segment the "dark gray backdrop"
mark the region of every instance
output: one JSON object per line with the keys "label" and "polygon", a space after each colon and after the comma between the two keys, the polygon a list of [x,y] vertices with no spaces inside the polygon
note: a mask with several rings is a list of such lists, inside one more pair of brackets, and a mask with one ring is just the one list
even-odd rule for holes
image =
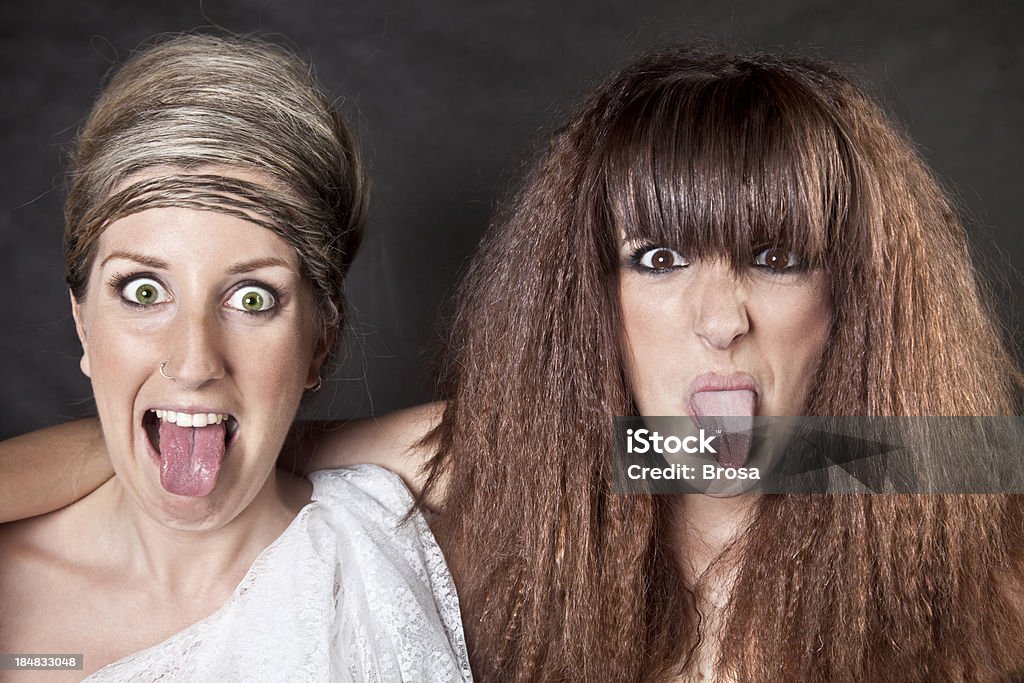
{"label": "dark gray backdrop", "polygon": [[1024,179],[1024,84],[1020,2],[851,3],[847,0],[739,0],[708,3],[660,0],[491,3],[451,0],[429,2],[184,0],[156,3],[105,0],[0,3],[0,160],[0,322],[0,438],[90,412],[90,387],[78,369],[78,350],[62,280],[60,152],[86,113],[105,71],[150,35],[214,25],[234,31],[278,34],[314,64],[322,83],[341,99],[364,144],[374,184],[370,232],[349,282],[356,323],[349,337],[350,359],[313,405],[313,414],[341,416],[376,413],[430,399],[433,385],[427,364],[437,343],[437,317],[494,207],[578,97],[630,55],[671,41],[699,39],[755,48],[797,48],[850,65],[909,131],[936,172],[953,190],[971,228],[973,244],[984,261],[1009,332],[1021,327],[1018,270],[1024,266],[1018,187]]}

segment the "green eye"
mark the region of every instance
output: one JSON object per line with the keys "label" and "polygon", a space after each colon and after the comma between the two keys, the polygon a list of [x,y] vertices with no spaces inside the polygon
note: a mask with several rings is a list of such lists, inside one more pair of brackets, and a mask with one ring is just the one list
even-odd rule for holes
{"label": "green eye", "polygon": [[262,295],[257,292],[249,292],[244,295],[242,299],[242,305],[246,310],[255,311],[261,310],[264,302]]}
{"label": "green eye", "polygon": [[139,303],[146,304],[156,300],[158,293],[154,286],[146,284],[139,287],[135,290],[135,298]]}
{"label": "green eye", "polygon": [[122,297],[127,301],[133,304],[147,307],[155,304],[164,302],[168,299],[167,294],[162,285],[156,281],[150,278],[136,278],[131,280],[122,288],[121,293]]}
{"label": "green eye", "polygon": [[273,308],[277,303],[274,295],[267,288],[252,286],[246,286],[237,290],[228,301],[227,305],[232,308],[249,313],[258,313],[267,311]]}

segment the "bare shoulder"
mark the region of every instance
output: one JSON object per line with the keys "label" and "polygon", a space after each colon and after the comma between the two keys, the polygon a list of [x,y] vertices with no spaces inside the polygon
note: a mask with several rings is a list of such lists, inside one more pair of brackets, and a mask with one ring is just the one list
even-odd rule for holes
{"label": "bare shoulder", "polygon": [[19,558],[52,561],[58,557],[62,563],[81,563],[94,555],[92,549],[95,543],[81,543],[81,538],[95,536],[98,531],[96,508],[101,489],[108,488],[109,484],[86,495],[80,499],[60,509],[32,517],[0,524],[0,547],[5,557],[15,556]]}
{"label": "bare shoulder", "polygon": [[309,458],[310,469],[315,470],[359,464],[376,464],[397,473],[414,493],[418,494],[425,481],[424,466],[435,451],[431,445],[424,443],[424,439],[439,422],[445,407],[443,401],[400,410],[382,416],[318,425],[303,439],[311,451]]}
{"label": "bare shoulder", "polygon": [[80,587],[82,568],[96,564],[98,553],[95,543],[83,543],[81,539],[95,536],[96,528],[90,513],[94,492],[80,501],[56,511],[31,518],[0,524],[0,603],[0,637],[5,638],[11,634],[15,622],[23,625],[32,621],[29,617],[55,601],[71,597],[68,592],[71,586]]}

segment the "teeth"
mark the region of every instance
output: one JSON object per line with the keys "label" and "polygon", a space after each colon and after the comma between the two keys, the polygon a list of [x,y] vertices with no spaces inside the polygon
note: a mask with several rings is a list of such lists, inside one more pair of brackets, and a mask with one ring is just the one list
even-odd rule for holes
{"label": "teeth", "polygon": [[[231,417],[227,414],[219,413],[201,413],[193,414],[168,410],[157,409],[152,411],[156,414],[157,418],[164,421],[184,427],[204,427],[215,424],[220,424]],[[232,421],[237,429],[237,423],[233,420]]]}

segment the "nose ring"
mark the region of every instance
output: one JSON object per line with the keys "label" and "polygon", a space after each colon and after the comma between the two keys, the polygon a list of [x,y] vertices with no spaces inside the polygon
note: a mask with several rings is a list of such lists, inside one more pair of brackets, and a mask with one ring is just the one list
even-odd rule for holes
{"label": "nose ring", "polygon": [[160,374],[166,379],[174,381],[174,377],[170,376],[166,373],[165,368],[169,361],[169,359],[160,363],[159,370]]}

